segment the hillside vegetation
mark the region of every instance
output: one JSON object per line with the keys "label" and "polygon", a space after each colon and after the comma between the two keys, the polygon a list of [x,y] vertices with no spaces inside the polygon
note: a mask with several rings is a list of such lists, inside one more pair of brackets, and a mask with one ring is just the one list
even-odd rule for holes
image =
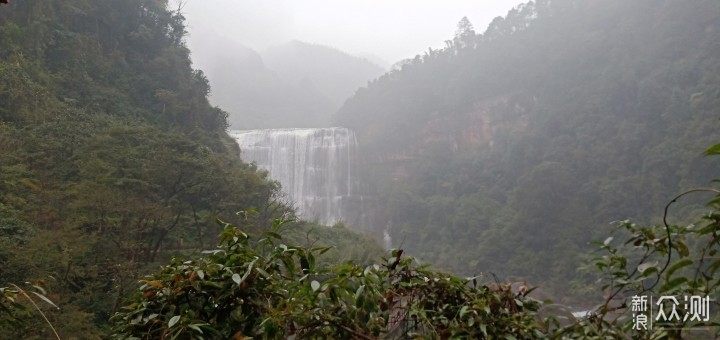
{"label": "hillside vegetation", "polygon": [[[686,2],[667,0],[611,1],[541,0],[514,8],[505,18],[496,18],[483,34],[477,34],[469,21],[461,20],[455,37],[447,41],[444,49],[427,51],[362,89],[342,107],[335,117],[337,123],[355,129],[366,161],[365,179],[377,200],[374,228],[387,230],[399,246],[429,262],[463,275],[492,272],[504,278],[535,283],[559,299],[568,297],[568,282],[574,281],[575,294],[587,303],[583,282],[576,270],[591,239],[604,239],[612,222],[632,217],[654,223],[672,195],[705,183],[716,174],[717,160],[701,159],[704,148],[716,141],[720,109],[720,2],[709,0]],[[672,211],[671,218],[680,221],[698,206],[687,206],[692,200]]]}
{"label": "hillside vegetation", "polygon": [[[118,310],[136,286],[138,278],[175,256],[192,254],[216,244],[220,228],[214,220],[219,217],[250,230],[262,230],[276,217],[292,215],[292,211],[275,197],[280,185],[240,159],[238,147],[226,134],[227,113],[208,104],[210,88],[202,71],[192,69],[188,49],[184,46],[185,22],[181,13],[168,10],[167,1],[143,0],[113,1],[58,0],[54,1],[16,1],[0,7],[0,287],[28,282],[45,289],[60,311],[48,308],[48,317],[63,337],[98,338],[109,331],[109,317]],[[52,335],[37,313],[13,314],[14,318],[31,320],[21,325],[7,323],[5,304],[0,300],[0,338],[45,338]],[[347,259],[366,257],[363,247],[374,247],[373,241],[341,230],[322,235],[323,230],[316,227],[312,238],[328,239],[319,243],[333,246],[355,237],[352,250],[342,255]]]}

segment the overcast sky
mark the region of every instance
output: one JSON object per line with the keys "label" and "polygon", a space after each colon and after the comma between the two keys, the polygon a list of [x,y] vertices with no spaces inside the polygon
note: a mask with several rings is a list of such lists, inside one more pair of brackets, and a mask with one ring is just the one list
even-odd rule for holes
{"label": "overcast sky", "polygon": [[[186,3],[184,9],[190,34],[188,41],[191,50],[195,44],[193,40],[202,39],[207,34],[217,34],[231,39],[241,44],[260,51],[270,46],[280,44],[294,39],[306,42],[332,46],[352,54],[375,54],[391,64],[405,58],[409,58],[421,53],[429,47],[442,47],[446,39],[453,38],[457,22],[466,15],[474,25],[477,32],[483,32],[493,18],[504,15],[513,7],[525,1],[521,0],[182,0]],[[193,51],[195,55],[205,51]]]}

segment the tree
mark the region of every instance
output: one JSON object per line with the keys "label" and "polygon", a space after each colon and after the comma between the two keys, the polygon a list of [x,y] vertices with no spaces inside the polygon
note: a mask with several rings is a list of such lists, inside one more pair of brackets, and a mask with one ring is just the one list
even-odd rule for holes
{"label": "tree", "polygon": [[[215,243],[218,228],[213,219],[218,215],[229,216],[235,225],[247,225],[235,212],[249,208],[263,213],[254,226],[262,229],[273,219],[291,210],[274,198],[280,187],[263,172],[240,161],[238,146],[226,134],[226,113],[208,103],[209,85],[203,73],[193,69],[183,38],[186,32],[182,15],[167,8],[168,0],[51,0],[39,2],[18,1],[0,9],[0,288],[15,283],[45,280],[52,300],[62,309],[44,311],[62,337],[79,334],[88,338],[101,338],[108,327],[108,320],[124,300],[136,279],[155,263],[164,263],[176,254],[198,251],[208,242]],[[48,335],[39,318],[30,318],[25,327],[0,329],[0,338],[44,338]]]}
{"label": "tree", "polygon": [[476,35],[474,28],[472,24],[465,15],[458,23],[454,38],[454,44],[457,49],[471,48],[475,48],[474,42]]}

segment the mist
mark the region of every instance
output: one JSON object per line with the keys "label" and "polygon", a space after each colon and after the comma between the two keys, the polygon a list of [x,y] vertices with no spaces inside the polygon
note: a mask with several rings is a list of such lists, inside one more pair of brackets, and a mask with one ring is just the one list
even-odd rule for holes
{"label": "mist", "polygon": [[252,0],[248,1],[216,0],[210,1],[188,0],[181,4],[188,23],[188,45],[196,56],[215,51],[193,48],[210,34],[215,34],[256,50],[263,50],[271,46],[294,40],[331,46],[354,55],[375,55],[389,64],[420,54],[429,47],[438,48],[444,46],[444,41],[453,37],[457,24],[462,17],[467,16],[479,32],[483,31],[493,18],[504,15],[513,7],[519,4],[521,0],[498,0],[476,1],[469,0],[443,1],[422,0],[368,1],[353,0],[347,1],[317,0],[303,1],[277,0]]}

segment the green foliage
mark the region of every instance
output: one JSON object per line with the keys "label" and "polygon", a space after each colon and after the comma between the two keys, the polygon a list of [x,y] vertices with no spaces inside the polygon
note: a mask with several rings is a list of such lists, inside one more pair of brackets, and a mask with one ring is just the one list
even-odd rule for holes
{"label": "green foliage", "polygon": [[[632,321],[630,308],[632,296],[653,296],[657,299],[661,296],[693,296],[708,297],[715,302],[720,295],[720,280],[716,272],[720,266],[720,261],[716,256],[720,250],[720,241],[718,237],[720,229],[720,205],[717,197],[708,204],[712,210],[703,216],[698,224],[682,225],[639,226],[629,221],[619,222],[618,232],[628,236],[623,244],[614,243],[612,237],[598,244],[600,254],[593,262],[604,278],[603,290],[607,292],[606,301],[594,310],[589,318],[560,330],[561,334],[599,337],[658,339],[662,338],[706,337],[717,337],[720,333],[716,327],[720,325],[720,313],[711,309],[710,321],[687,319],[673,320],[667,324],[645,332],[632,331]],[[706,190],[718,194],[719,190],[709,189]],[[690,311],[682,309],[680,314]]]}
{"label": "green foliage", "polygon": [[[695,188],[681,193],[667,203],[661,225],[641,226],[627,220],[619,222],[614,236],[609,237],[602,242],[594,242],[598,247],[595,258],[591,262],[592,267],[601,273],[605,301],[593,310],[586,319],[558,329],[558,334],[576,337],[631,338],[637,339],[688,338],[716,338],[720,333],[720,312],[711,308],[708,321],[682,317],[644,331],[633,330],[632,301],[633,296],[650,296],[656,299],[662,296],[688,297],[692,296],[707,297],[716,302],[720,295],[720,277],[716,273],[720,266],[720,259],[716,256],[720,250],[720,190],[713,188]],[[672,219],[671,208],[682,197],[711,192],[715,197],[707,203],[709,211],[703,213],[696,223],[685,225],[671,224],[667,222]],[[706,155],[717,155],[719,145],[714,145],[706,150]],[[680,308],[680,314],[689,313],[687,304]],[[625,242],[614,241],[619,238]]]}
{"label": "green foliage", "polygon": [[270,231],[259,234],[257,240],[232,225],[225,223],[220,245],[200,259],[187,261],[175,259],[158,273],[141,281],[140,293],[124,311],[114,316],[114,338],[142,337],[201,338],[257,337],[275,338],[293,335],[304,338],[375,338],[382,335],[399,336],[404,334],[437,338],[461,336],[476,338],[490,338],[513,335],[517,338],[533,338],[541,335],[534,326],[533,312],[539,304],[512,291],[509,286],[470,286],[470,279],[464,279],[429,270],[416,264],[415,259],[402,257],[402,250],[393,250],[391,258],[363,267],[350,262],[330,268],[319,266],[317,259],[331,249],[327,247],[301,247],[284,244],[280,229],[284,222],[277,221]]}
{"label": "green foliage", "polygon": [[[370,223],[380,235],[386,228],[393,240],[405,240],[406,251],[438,266],[466,276],[489,271],[505,278],[533,282],[558,299],[579,304],[601,297],[588,297],[580,290],[567,291],[566,282],[577,279],[573,287],[587,286],[595,278],[579,278],[575,271],[590,240],[601,238],[610,231],[609,223],[631,217],[652,222],[672,194],[703,184],[717,170],[718,160],[703,160],[699,155],[717,138],[720,92],[719,3],[712,0],[701,0],[688,7],[674,1],[539,1],[518,6],[505,17],[494,20],[483,34],[475,34],[469,21],[461,21],[456,36],[445,49],[431,50],[405,62],[359,91],[336,113],[336,124],[355,129],[364,159],[371,160],[362,172],[376,204],[368,208],[377,218]],[[692,200],[675,215],[686,222],[702,205],[700,200]]]}
{"label": "green foliage", "polygon": [[666,208],[687,194],[703,191],[715,193],[717,197],[708,203],[711,211],[703,215],[699,223],[686,226],[664,224],[659,226],[639,226],[629,221],[620,222],[615,236],[597,243],[599,255],[589,263],[603,277],[605,301],[579,320],[563,314],[562,310],[526,297],[533,290],[521,287],[515,292],[510,284],[477,284],[477,278],[462,279],[418,266],[415,259],[402,256],[403,250],[392,250],[390,258],[365,266],[349,263],[327,267],[319,266],[317,259],[330,249],[323,247],[309,248],[285,245],[280,229],[284,223],[277,221],[271,231],[260,234],[258,240],[225,222],[220,246],[199,260],[185,261],[175,259],[159,273],[145,278],[133,303],[115,317],[114,336],[118,338],[136,337],[227,338],[232,336],[272,338],[290,336],[320,338],[390,338],[406,336],[429,338],[619,338],[650,339],[694,337],[717,337],[720,313],[712,310],[711,321],[681,319],[643,331],[633,330],[631,303],[632,296],[699,296],[717,300],[720,290],[718,253],[720,249],[720,189],[693,189],[674,198]]}
{"label": "green foliage", "polygon": [[350,261],[360,265],[367,265],[371,264],[385,252],[375,238],[365,234],[353,231],[339,223],[331,227],[324,226],[302,221],[290,222],[283,232],[283,239],[287,242],[292,244],[301,245],[307,248],[322,247],[332,247],[323,256],[317,259],[318,265],[322,267],[329,267]]}
{"label": "green foliage", "polygon": [[44,282],[38,282],[32,285],[28,283],[29,289],[26,290],[12,283],[10,287],[0,287],[0,335],[4,338],[11,338],[13,335],[21,333],[18,330],[30,328],[34,326],[33,321],[42,317],[49,327],[47,336],[52,336],[50,330],[56,338],[58,335],[54,328],[38,305],[35,300],[40,301],[44,305],[48,305],[58,309],[55,303],[48,298],[46,290],[42,287]]}
{"label": "green foliage", "polygon": [[[208,104],[209,84],[202,71],[193,70],[183,39],[185,31],[183,14],[168,9],[168,1],[144,0],[118,1],[55,0],[39,2],[14,1],[0,9],[0,288],[12,283],[45,280],[52,299],[61,309],[44,311],[63,339],[80,334],[87,338],[100,338],[109,328],[108,320],[142,273],[177,254],[195,253],[214,242],[219,229],[214,222],[217,215],[233,216],[236,211],[249,208],[259,212],[253,224],[263,229],[275,218],[292,212],[275,198],[280,186],[255,168],[240,161],[238,149],[226,134],[226,113]],[[24,327],[2,329],[1,338],[47,338],[41,319],[33,316]],[[237,216],[231,221],[243,226],[248,223]]]}

